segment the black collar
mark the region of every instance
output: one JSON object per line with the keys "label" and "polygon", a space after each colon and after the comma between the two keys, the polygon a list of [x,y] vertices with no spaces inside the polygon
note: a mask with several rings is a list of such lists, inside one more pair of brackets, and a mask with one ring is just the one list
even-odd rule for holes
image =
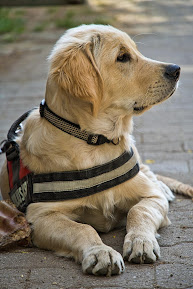
{"label": "black collar", "polygon": [[88,144],[93,145],[100,145],[106,143],[112,143],[116,146],[119,142],[119,138],[117,141],[107,139],[105,136],[96,134],[96,135],[89,134],[85,131],[81,130],[80,126],[69,121],[59,116],[52,111],[50,109],[46,103],[44,98],[40,104],[40,116],[45,118],[46,120],[59,129],[75,137],[83,140],[87,142]]}

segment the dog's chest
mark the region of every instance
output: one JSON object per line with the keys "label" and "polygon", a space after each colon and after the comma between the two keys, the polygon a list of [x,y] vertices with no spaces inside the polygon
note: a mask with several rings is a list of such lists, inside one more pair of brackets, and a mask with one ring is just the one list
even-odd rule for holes
{"label": "dog's chest", "polygon": [[104,211],[97,209],[89,208],[83,209],[85,210],[80,210],[79,213],[78,221],[83,223],[87,223],[93,227],[98,231],[103,232],[108,232],[114,228],[117,227],[121,226],[125,224],[126,216],[126,212],[124,212],[116,208],[113,210],[108,211],[105,215]]}
{"label": "dog's chest", "polygon": [[130,209],[137,203],[138,203],[138,199],[125,197],[126,193],[128,196],[128,190],[127,186],[121,186],[121,191],[118,186],[112,190],[107,191],[106,194],[91,196],[88,201],[77,208],[73,212],[77,217],[76,221],[88,224],[94,227],[98,231],[103,232],[107,232],[111,230],[116,227],[119,227],[126,224],[126,217]]}

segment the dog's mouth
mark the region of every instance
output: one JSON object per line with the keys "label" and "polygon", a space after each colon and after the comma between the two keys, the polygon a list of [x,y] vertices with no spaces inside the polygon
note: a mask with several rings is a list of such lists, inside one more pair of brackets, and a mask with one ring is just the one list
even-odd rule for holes
{"label": "dog's mouth", "polygon": [[140,114],[144,112],[144,111],[149,109],[153,106],[157,104],[159,104],[166,100],[172,96],[176,89],[175,87],[166,98],[165,96],[163,99],[162,99],[146,106],[137,106],[137,101],[134,105],[133,110],[135,113],[136,114]]}
{"label": "dog's mouth", "polygon": [[153,104],[152,105],[146,106],[134,106],[133,110],[135,114],[140,114],[144,112],[146,110],[150,109]]}
{"label": "dog's mouth", "polygon": [[134,111],[139,112],[141,112],[147,108],[147,106],[143,106],[141,107],[134,107]]}

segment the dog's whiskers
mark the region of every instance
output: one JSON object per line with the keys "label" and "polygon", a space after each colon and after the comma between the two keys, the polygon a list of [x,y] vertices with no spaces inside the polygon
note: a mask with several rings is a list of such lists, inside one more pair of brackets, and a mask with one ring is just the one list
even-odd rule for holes
{"label": "dog's whiskers", "polygon": [[134,42],[137,44],[141,44],[146,45],[146,43],[140,42]]}
{"label": "dog's whiskers", "polygon": [[147,35],[157,35],[157,33],[139,33],[141,34],[137,34],[132,37],[133,41],[136,37],[140,36]]}

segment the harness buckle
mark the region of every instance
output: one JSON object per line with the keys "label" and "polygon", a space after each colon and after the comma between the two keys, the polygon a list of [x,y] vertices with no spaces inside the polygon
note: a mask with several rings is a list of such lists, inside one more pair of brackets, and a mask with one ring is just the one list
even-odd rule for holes
{"label": "harness buckle", "polygon": [[15,141],[3,140],[0,145],[1,145],[0,150],[0,155],[4,153],[6,153],[7,160],[10,161],[19,157],[19,146]]}
{"label": "harness buckle", "polygon": [[11,161],[15,159],[19,158],[20,153],[19,146],[15,141],[7,141],[7,148],[5,152],[6,152],[6,155],[7,161]]}
{"label": "harness buckle", "polygon": [[6,153],[7,160],[10,161],[14,160],[15,159],[19,158],[19,155],[20,153],[18,144],[14,142],[14,144],[11,144],[11,146]]}
{"label": "harness buckle", "polygon": [[8,149],[10,145],[7,140],[3,140],[0,144],[0,155],[6,152]]}
{"label": "harness buckle", "polygon": [[97,145],[98,137],[98,136],[93,135],[89,135],[87,140],[87,144],[92,145]]}
{"label": "harness buckle", "polygon": [[105,143],[109,143],[112,142],[105,137],[106,136],[101,135],[89,135],[87,141],[88,144],[91,145],[100,145]]}

